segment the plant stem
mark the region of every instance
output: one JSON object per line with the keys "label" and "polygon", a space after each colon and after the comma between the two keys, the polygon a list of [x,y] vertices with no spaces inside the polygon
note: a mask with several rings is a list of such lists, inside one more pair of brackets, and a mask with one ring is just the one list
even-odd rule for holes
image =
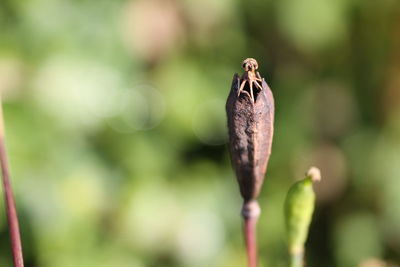
{"label": "plant stem", "polygon": [[242,215],[244,220],[244,231],[248,263],[248,267],[257,267],[257,250],[256,231],[256,227],[258,219],[260,212],[260,208],[257,201],[254,200],[243,203]]}
{"label": "plant stem", "polygon": [[251,267],[256,267],[257,265],[257,254],[256,233],[256,228],[257,218],[247,218],[249,219],[244,219],[244,228],[246,244],[248,259],[248,266]]}
{"label": "plant stem", "polygon": [[290,267],[302,267],[304,266],[303,261],[303,253],[301,252],[299,253],[292,253],[290,256]]}
{"label": "plant stem", "polygon": [[3,117],[2,104],[0,99],[0,163],[2,171],[4,193],[5,197],[5,201],[6,211],[8,221],[12,251],[13,257],[14,267],[23,267],[24,265],[23,260],[21,240],[20,236],[19,225],[15,204],[12,188],[10,181],[10,176],[8,160],[5,145],[5,135]]}

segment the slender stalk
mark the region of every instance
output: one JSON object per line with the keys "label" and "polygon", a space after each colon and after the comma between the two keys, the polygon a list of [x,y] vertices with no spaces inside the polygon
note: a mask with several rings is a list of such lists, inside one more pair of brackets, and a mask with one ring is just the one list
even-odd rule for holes
{"label": "slender stalk", "polygon": [[256,228],[257,218],[247,218],[249,219],[244,219],[244,229],[246,244],[248,259],[248,266],[251,267],[256,267],[257,265],[257,254],[256,233]]}
{"label": "slender stalk", "polygon": [[290,256],[290,267],[302,267],[304,266],[303,261],[303,254],[302,252],[300,253],[292,253]]}
{"label": "slender stalk", "polygon": [[260,212],[260,208],[257,201],[254,200],[243,203],[242,215],[244,222],[244,233],[246,246],[248,263],[248,267],[257,267],[257,248],[256,231],[256,227],[258,219]]}
{"label": "slender stalk", "polygon": [[13,257],[14,267],[24,267],[21,240],[20,235],[19,224],[17,215],[15,202],[13,194],[12,187],[10,181],[10,176],[8,160],[5,145],[5,135],[3,117],[2,104],[0,99],[0,163],[2,172],[4,193],[5,199],[6,212],[8,221],[12,251]]}

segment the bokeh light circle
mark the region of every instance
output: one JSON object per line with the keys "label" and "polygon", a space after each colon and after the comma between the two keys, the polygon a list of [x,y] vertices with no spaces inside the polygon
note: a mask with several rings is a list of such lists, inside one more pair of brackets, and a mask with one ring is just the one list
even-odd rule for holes
{"label": "bokeh light circle", "polygon": [[225,110],[225,101],[219,98],[217,98],[201,103],[196,109],[193,116],[193,122],[192,126],[195,134],[202,142],[208,145],[219,145],[223,144],[227,142],[227,132]]}

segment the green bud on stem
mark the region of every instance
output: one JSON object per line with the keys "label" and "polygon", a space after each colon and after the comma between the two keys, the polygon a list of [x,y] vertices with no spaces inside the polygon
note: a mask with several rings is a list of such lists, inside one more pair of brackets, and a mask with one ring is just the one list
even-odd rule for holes
{"label": "green bud on stem", "polygon": [[311,222],[315,204],[315,193],[313,189],[313,182],[320,181],[321,177],[319,168],[311,167],[307,173],[305,178],[292,185],[287,194],[284,207],[285,220],[289,253],[291,258],[291,267],[299,267],[303,266],[303,259],[305,243],[308,235],[309,226]]}

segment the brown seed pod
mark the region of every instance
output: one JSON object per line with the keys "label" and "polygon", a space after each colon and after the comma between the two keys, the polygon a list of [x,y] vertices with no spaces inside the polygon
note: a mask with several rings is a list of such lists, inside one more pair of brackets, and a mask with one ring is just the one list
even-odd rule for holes
{"label": "brown seed pod", "polygon": [[255,59],[250,58],[243,61],[243,67],[245,72],[240,78],[237,73],[234,75],[230,93],[227,100],[226,109],[228,119],[229,137],[229,144],[231,160],[234,167],[242,196],[246,202],[257,198],[260,192],[264,179],[269,158],[271,151],[273,133],[274,113],[274,101],[272,93],[266,82],[257,71],[258,65]]}

